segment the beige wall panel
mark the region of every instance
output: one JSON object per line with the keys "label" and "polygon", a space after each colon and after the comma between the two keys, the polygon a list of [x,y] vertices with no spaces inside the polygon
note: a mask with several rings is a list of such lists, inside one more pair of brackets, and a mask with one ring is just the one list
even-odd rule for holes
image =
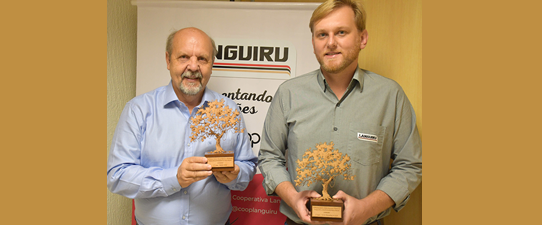
{"label": "beige wall panel", "polygon": [[[406,0],[402,1],[382,0],[366,0],[361,2],[363,2],[368,15],[367,28],[369,35],[367,47],[361,51],[359,62],[360,67],[390,78],[398,82],[403,88],[412,104],[417,116],[417,125],[422,138],[422,64],[422,0]],[[383,220],[386,225],[422,225],[422,184],[412,193],[409,203],[398,214],[394,211]]]}
{"label": "beige wall panel", "polygon": [[[117,122],[125,105],[131,98],[135,97],[136,71],[136,48],[137,10],[136,6],[131,5],[130,1],[126,0],[108,0],[107,3],[107,156],[109,153],[109,149]],[[112,193],[107,189],[107,225],[131,225],[132,209],[131,199]],[[104,167],[104,182],[105,180],[105,165]]]}

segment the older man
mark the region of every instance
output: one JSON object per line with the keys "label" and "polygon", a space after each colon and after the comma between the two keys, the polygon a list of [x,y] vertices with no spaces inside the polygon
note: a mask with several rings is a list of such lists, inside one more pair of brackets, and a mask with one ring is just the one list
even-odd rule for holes
{"label": "older man", "polygon": [[376,224],[393,209],[397,211],[404,207],[411,193],[421,181],[422,169],[421,143],[416,125],[415,113],[408,99],[400,86],[394,81],[358,67],[358,54],[367,44],[368,34],[365,28],[365,12],[358,2],[351,0],[328,0],[318,7],[313,13],[309,26],[311,30],[314,53],[320,65],[319,69],[304,75],[286,81],[279,87],[271,104],[265,121],[259,159],[259,167],[264,177],[263,185],[268,195],[277,195],[282,198],[280,211],[288,217],[286,224],[319,223],[311,220],[306,204],[310,197],[319,197],[323,186],[318,183],[307,186],[294,186],[293,182],[296,178],[296,161],[302,158],[307,149],[314,148],[317,143],[334,142],[334,148],[351,157],[351,174],[355,177],[353,181],[337,177],[328,191],[334,198],[343,200],[345,208],[343,220],[340,224]]}
{"label": "older man", "polygon": [[[249,137],[246,133],[227,132],[221,139],[221,147],[227,151],[234,151],[235,157],[234,171],[212,172],[204,154],[215,149],[216,140],[191,141],[190,120],[205,103],[215,100],[225,100],[225,104],[236,111],[236,103],[205,87],[211,76],[216,49],[214,41],[202,31],[196,28],[186,28],[172,33],[167,39],[166,54],[167,67],[170,72],[171,82],[167,85],[136,97],[127,103],[121,115],[112,141],[107,170],[109,191],[135,199],[135,217],[139,225],[154,224],[166,225],[191,224],[229,224],[228,219],[231,211],[230,190],[244,190],[256,172],[256,159],[250,146]],[[240,114],[239,130],[246,127]]]}

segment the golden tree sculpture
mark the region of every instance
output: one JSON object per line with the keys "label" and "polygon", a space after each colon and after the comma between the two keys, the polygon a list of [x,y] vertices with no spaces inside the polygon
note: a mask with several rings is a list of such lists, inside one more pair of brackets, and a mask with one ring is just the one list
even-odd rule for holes
{"label": "golden tree sculpture", "polygon": [[332,200],[331,196],[328,193],[328,186],[335,177],[342,175],[345,180],[353,180],[355,176],[350,176],[350,170],[351,166],[350,162],[350,158],[346,153],[344,154],[340,153],[337,149],[333,150],[334,143],[330,141],[330,144],[325,143],[317,144],[315,149],[311,151],[310,147],[303,155],[301,160],[297,160],[298,167],[296,168],[297,176],[295,182],[297,187],[306,184],[309,186],[314,182],[315,183],[321,180],[323,186],[322,197],[317,198],[321,200]]}
{"label": "golden tree sculpture", "polygon": [[232,129],[237,133],[243,133],[244,129],[239,130],[239,126],[236,125],[240,122],[239,112],[231,108],[224,104],[224,98],[221,101],[215,100],[211,102],[206,102],[203,107],[198,110],[196,114],[191,120],[192,125],[190,126],[192,131],[191,141],[199,140],[203,141],[210,137],[216,137],[216,149],[211,153],[224,153],[225,151],[220,145],[220,141],[222,137],[227,131]]}

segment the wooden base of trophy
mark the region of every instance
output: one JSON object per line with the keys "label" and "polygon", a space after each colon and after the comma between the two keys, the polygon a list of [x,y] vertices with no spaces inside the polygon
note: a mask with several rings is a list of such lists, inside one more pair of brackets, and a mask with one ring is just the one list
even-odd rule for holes
{"label": "wooden base of trophy", "polygon": [[209,160],[206,162],[212,166],[212,171],[233,171],[235,167],[234,160],[234,153],[231,151],[227,151],[224,153],[205,153],[205,157]]}
{"label": "wooden base of trophy", "polygon": [[342,200],[332,199],[334,200],[320,200],[316,198],[311,198],[309,201],[309,209],[311,212],[311,221],[322,221],[339,222],[343,222],[343,217],[344,205]]}

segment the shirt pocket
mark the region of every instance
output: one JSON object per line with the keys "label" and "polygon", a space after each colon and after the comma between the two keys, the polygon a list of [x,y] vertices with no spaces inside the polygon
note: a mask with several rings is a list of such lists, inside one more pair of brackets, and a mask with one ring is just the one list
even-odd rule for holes
{"label": "shirt pocket", "polygon": [[353,161],[358,163],[362,165],[372,165],[381,162],[382,154],[382,147],[384,142],[385,137],[386,127],[376,125],[361,123],[354,123],[350,125],[350,127],[347,138],[348,142],[348,154],[352,159]]}

